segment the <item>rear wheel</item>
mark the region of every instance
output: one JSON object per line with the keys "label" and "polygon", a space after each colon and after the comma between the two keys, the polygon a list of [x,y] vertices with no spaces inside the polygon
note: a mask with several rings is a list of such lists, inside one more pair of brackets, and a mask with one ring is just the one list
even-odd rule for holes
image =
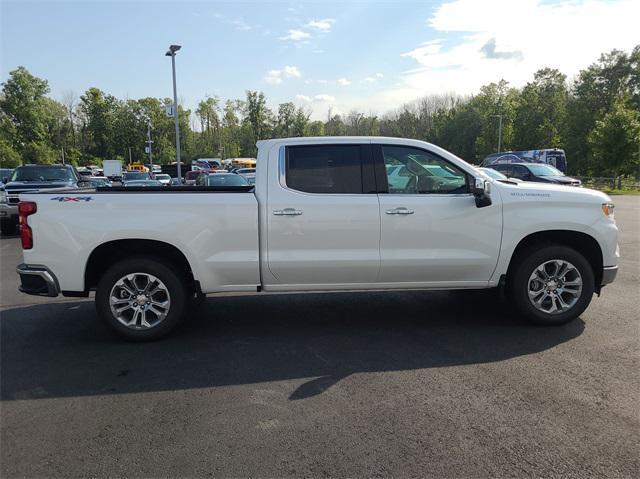
{"label": "rear wheel", "polygon": [[531,322],[546,325],[559,325],[564,324],[578,317],[588,306],[593,296],[595,283],[593,271],[588,261],[579,253],[572,248],[556,245],[551,245],[525,255],[515,267],[508,284],[511,299],[519,311]]}
{"label": "rear wheel", "polygon": [[120,335],[129,340],[144,341],[157,339],[169,333],[183,320],[187,301],[186,282],[161,260],[149,257],[139,257],[124,260],[114,265],[106,271],[99,282],[96,293],[96,307],[99,316]]}

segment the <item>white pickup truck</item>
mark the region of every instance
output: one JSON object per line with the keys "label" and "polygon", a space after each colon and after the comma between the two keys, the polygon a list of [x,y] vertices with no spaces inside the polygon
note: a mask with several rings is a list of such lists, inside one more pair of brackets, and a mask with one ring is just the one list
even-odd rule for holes
{"label": "white pickup truck", "polygon": [[128,340],[152,340],[170,332],[183,318],[190,300],[208,293],[415,289],[473,289],[503,287],[524,318],[547,325],[562,324],[579,316],[602,286],[615,280],[618,258],[617,231],[610,197],[598,191],[547,184],[494,180],[451,153],[428,143],[410,139],[363,137],[270,139],[259,142],[255,187],[208,187],[77,189],[20,195],[20,216],[24,263],[17,267],[23,293],[43,295],[86,296],[94,290],[98,315]]}

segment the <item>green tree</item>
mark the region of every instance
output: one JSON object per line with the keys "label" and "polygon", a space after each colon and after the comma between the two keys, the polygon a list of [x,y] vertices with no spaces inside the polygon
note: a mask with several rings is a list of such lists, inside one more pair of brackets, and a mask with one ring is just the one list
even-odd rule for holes
{"label": "green tree", "polygon": [[211,156],[215,156],[222,145],[220,130],[221,125],[219,115],[219,97],[208,97],[204,100],[200,101],[195,113],[200,122],[200,136],[197,148],[203,155]]}
{"label": "green tree", "polygon": [[314,121],[308,123],[305,130],[305,136],[325,136],[325,124],[321,121]]}
{"label": "green tree", "polygon": [[546,68],[535,73],[533,82],[529,83],[523,88],[515,114],[513,145],[514,149],[561,148],[565,139],[567,114],[567,105],[569,93],[566,83],[566,76],[557,70]]}
{"label": "green tree", "polygon": [[501,80],[497,83],[493,83],[481,87],[480,92],[469,101],[469,106],[477,111],[481,118],[480,131],[476,140],[477,155],[483,157],[497,150],[500,122],[498,115],[502,117],[501,151],[512,149],[514,132],[514,122],[518,105],[518,99],[519,93],[517,89],[511,88],[505,80]]}
{"label": "green tree", "polygon": [[[22,157],[23,161],[45,162],[49,160],[48,148],[49,134],[47,122],[46,95],[49,91],[48,82],[32,75],[26,68],[21,66],[9,73],[9,79],[2,84],[2,94],[0,98],[0,110],[2,114],[2,131],[5,141],[9,142],[14,150]],[[46,153],[45,158],[38,157],[38,152]]]}
{"label": "green tree", "polygon": [[6,139],[0,137],[0,168],[14,168],[18,166],[22,163],[21,156],[14,148]]}
{"label": "green tree", "polygon": [[280,104],[278,108],[277,121],[274,130],[274,135],[278,137],[289,137],[294,136],[292,133],[293,126],[296,113],[296,106],[291,102],[290,102]]}
{"label": "green tree", "polygon": [[616,176],[623,174],[638,174],[640,147],[640,114],[637,110],[633,110],[626,106],[624,99],[619,99],[614,102],[612,109],[600,120],[596,121],[595,127],[588,137],[589,146],[591,147],[596,164],[598,173]]}
{"label": "green tree", "polygon": [[602,119],[611,109],[613,102],[622,97],[626,98],[632,109],[640,110],[640,46],[636,46],[630,56],[618,49],[604,54],[597,61],[579,73],[572,89],[572,94],[568,106],[568,132],[566,144],[567,155],[571,160],[572,170],[583,173],[599,168],[594,162],[593,152],[587,139],[589,132],[593,130],[597,121]]}
{"label": "green tree", "polygon": [[[110,159],[114,156],[116,152],[114,148],[114,122],[115,120],[117,99],[109,95],[105,95],[100,89],[93,87],[87,90],[84,95],[81,95],[79,108],[82,115],[83,150],[86,155],[106,159]],[[124,152],[119,144],[117,154],[124,154]]]}

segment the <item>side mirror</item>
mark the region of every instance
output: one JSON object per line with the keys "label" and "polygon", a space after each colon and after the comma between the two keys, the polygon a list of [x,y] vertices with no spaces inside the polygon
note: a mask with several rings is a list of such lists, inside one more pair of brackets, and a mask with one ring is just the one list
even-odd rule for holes
{"label": "side mirror", "polygon": [[3,177],[2,179],[2,183],[4,184],[8,183],[8,177]]}
{"label": "side mirror", "polygon": [[77,182],[77,187],[80,188],[86,188],[91,187],[91,183],[89,181],[83,180],[81,180]]}
{"label": "side mirror", "polygon": [[483,178],[473,178],[473,183],[471,191],[475,198],[476,207],[480,208],[492,205],[490,194],[491,194],[491,183]]}

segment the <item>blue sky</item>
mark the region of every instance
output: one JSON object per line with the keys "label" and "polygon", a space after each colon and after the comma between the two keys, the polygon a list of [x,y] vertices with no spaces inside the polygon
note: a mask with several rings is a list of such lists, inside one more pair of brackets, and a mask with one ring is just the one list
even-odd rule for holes
{"label": "blue sky", "polygon": [[271,106],[290,100],[310,108],[315,118],[325,117],[328,108],[344,113],[353,108],[379,113],[393,109],[421,95],[454,91],[465,94],[477,91],[481,84],[505,78],[518,87],[530,79],[535,70],[546,65],[559,68],[570,76],[594,61],[601,52],[614,48],[629,49],[640,41],[640,31],[635,23],[640,16],[640,2],[633,0],[546,1],[540,0],[471,0],[298,2],[88,1],[54,1],[40,2],[3,0],[1,8],[2,80],[19,64],[49,81],[52,96],[59,99],[69,89],[79,95],[93,85],[121,98],[166,97],[171,95],[170,59],[163,55],[170,43],[183,45],[177,59],[179,98],[190,108],[208,94],[223,98],[243,98],[245,89],[264,90]]}

